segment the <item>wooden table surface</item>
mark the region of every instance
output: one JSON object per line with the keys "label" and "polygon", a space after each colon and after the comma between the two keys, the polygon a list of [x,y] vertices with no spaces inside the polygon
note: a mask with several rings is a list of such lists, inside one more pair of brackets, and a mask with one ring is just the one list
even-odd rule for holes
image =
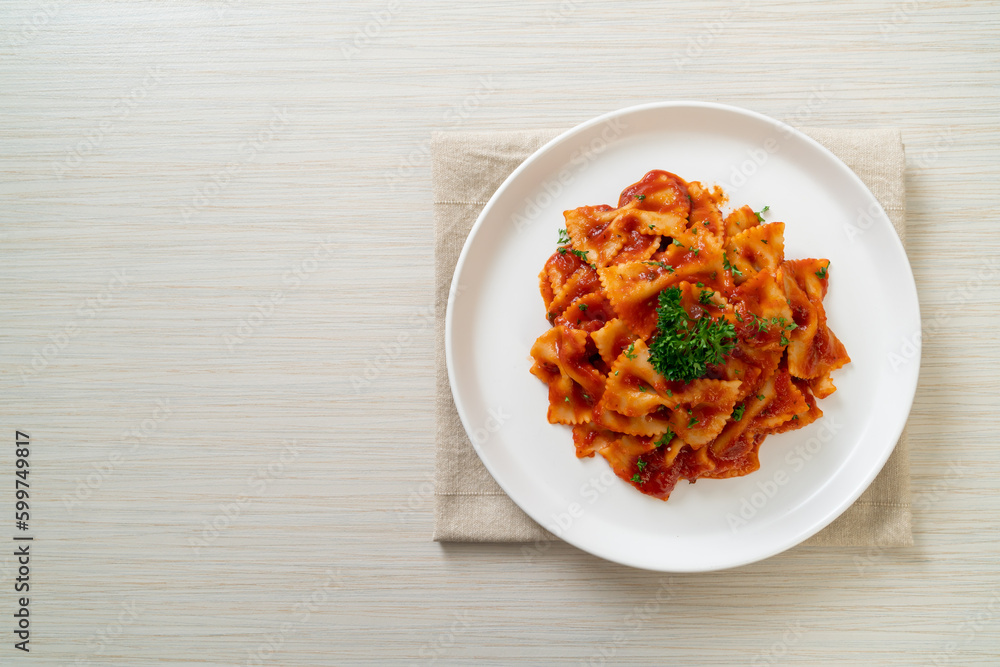
{"label": "wooden table surface", "polygon": [[[1000,165],[1000,12],[995,2],[933,1],[802,3],[783,0],[683,3],[570,0],[458,3],[437,0],[130,2],[36,0],[0,8],[0,271],[5,289],[0,305],[2,514],[0,663],[13,665],[668,664],[994,665],[1000,663],[1000,458],[997,435]],[[434,130],[566,127],[626,105],[669,99],[702,99],[744,106],[801,126],[901,128],[907,150],[909,248],[925,323],[921,378],[912,416],[915,547],[903,549],[803,548],[733,571],[671,577],[615,566],[561,543],[527,559],[518,546],[432,543],[432,241],[429,139]],[[30,654],[14,649],[15,577],[14,535],[30,535]],[[15,430],[30,434],[30,529],[15,530]]]}

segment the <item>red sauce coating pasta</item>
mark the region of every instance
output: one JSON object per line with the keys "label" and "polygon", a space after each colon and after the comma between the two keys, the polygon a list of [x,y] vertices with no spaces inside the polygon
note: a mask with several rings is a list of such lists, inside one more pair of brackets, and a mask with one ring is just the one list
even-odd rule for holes
{"label": "red sauce coating pasta", "polygon": [[[724,192],[658,169],[623,190],[616,209],[608,205],[585,206],[566,212],[566,234],[538,277],[550,329],[532,346],[532,373],[549,386],[549,422],[571,425],[577,457],[603,456],[618,476],[645,494],[666,500],[679,481],[742,476],[759,469],[758,452],[767,435],[804,427],[823,415],[816,401],[836,391],[830,373],[851,361],[843,345],[829,328],[822,302],[830,284],[828,259],[784,260],[784,222],[768,223],[746,205],[723,217]],[[653,345],[660,333],[660,294],[675,289],[677,304],[692,327],[715,322],[725,333],[724,354],[702,367],[702,376],[689,379],[664,378],[657,369]]]}

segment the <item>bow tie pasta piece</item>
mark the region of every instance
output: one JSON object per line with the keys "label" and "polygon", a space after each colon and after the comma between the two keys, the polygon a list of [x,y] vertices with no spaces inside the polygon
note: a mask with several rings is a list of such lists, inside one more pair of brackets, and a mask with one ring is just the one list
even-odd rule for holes
{"label": "bow tie pasta piece", "polygon": [[653,438],[632,436],[623,436],[611,442],[598,452],[609,462],[616,473],[623,473],[632,466],[634,461],[643,454],[650,452],[656,449]]}
{"label": "bow tie pasta piece", "polygon": [[756,274],[737,288],[734,293],[734,300],[740,305],[736,308],[738,315],[736,324],[741,340],[752,342],[753,347],[759,350],[780,350],[789,344],[797,327],[782,284],[772,271],[764,270]]}
{"label": "bow tie pasta piece", "polygon": [[651,234],[645,222],[638,217],[633,211],[625,214],[616,221],[616,227],[621,239],[621,244],[617,252],[611,260],[610,264],[621,264],[631,262],[647,260],[660,249],[662,236],[655,234]]}
{"label": "bow tie pasta piece", "polygon": [[764,225],[758,225],[731,238],[726,245],[726,257],[731,264],[735,283],[740,284],[751,278],[758,273],[765,270],[776,271],[784,259],[784,247],[783,243],[784,223],[777,222]]}
{"label": "bow tie pasta piece", "polygon": [[705,188],[700,182],[690,182],[687,187],[691,200],[691,209],[688,228],[702,230],[702,227],[709,234],[721,240],[726,232],[719,207],[725,200],[725,195],[719,187]]}
{"label": "bow tie pasta piece", "polygon": [[588,293],[572,301],[553,321],[553,326],[563,326],[574,329],[579,329],[590,332],[595,332],[606,326],[609,321],[616,319],[616,314],[608,301],[601,291]]}
{"label": "bow tie pasta piece", "polygon": [[531,355],[534,360],[531,372],[549,386],[549,403],[548,419],[550,423],[577,424],[592,421],[594,407],[604,390],[605,378],[590,360],[597,351],[591,352],[589,333],[560,326],[550,329],[537,339],[531,350]]}
{"label": "bow tie pasta piece", "polygon": [[769,433],[796,417],[805,417],[809,411],[810,407],[803,393],[795,386],[789,373],[784,370],[775,374],[758,396],[754,396],[751,400],[756,400],[763,406],[753,418],[753,428],[762,432]]}
{"label": "bow tie pasta piece", "polygon": [[733,211],[726,217],[724,222],[725,228],[725,235],[727,239],[731,239],[740,233],[756,226],[760,224],[760,219],[754,211],[748,206],[745,205]]}
{"label": "bow tie pasta piece", "polygon": [[608,446],[621,437],[619,433],[602,429],[591,423],[574,425],[572,433],[577,457],[582,458],[593,457],[596,452]]}
{"label": "bow tie pasta piece", "polygon": [[776,427],[790,419],[797,414],[806,412],[808,408],[801,394],[791,383],[791,379],[787,372],[777,372],[756,389],[756,393],[745,400],[733,413],[740,417],[729,422],[711,445],[713,453],[720,458],[731,458],[743,454],[749,445],[746,438],[742,439],[743,447],[739,447],[742,437],[745,433],[753,434]]}
{"label": "bow tie pasta piece", "polygon": [[564,212],[565,224],[574,252],[597,267],[603,267],[612,260],[624,244],[624,236],[616,223],[620,218],[620,212],[607,206],[587,206]]}
{"label": "bow tie pasta piece", "polygon": [[723,428],[731,413],[738,396],[741,380],[698,379],[688,383],[665,380],[649,363],[649,350],[641,339],[624,351],[611,368],[601,403],[601,409],[626,418],[639,418],[648,417],[652,420],[666,419],[671,431],[691,446],[701,446],[713,439]]}
{"label": "bow tie pasta piece", "polygon": [[[586,273],[590,267],[577,256],[569,252],[562,252],[566,248],[561,248],[547,260],[539,276],[540,290],[546,309],[549,310],[552,302],[563,290],[570,279],[579,273]],[[554,313],[549,319],[554,318]]]}
{"label": "bow tie pasta piece", "polygon": [[678,437],[693,448],[699,448],[712,441],[725,427],[731,416],[738,397],[741,382],[737,380],[732,381],[697,379],[688,384],[682,400],[671,413],[671,427]]}
{"label": "bow tie pasta piece", "polygon": [[600,283],[598,273],[588,266],[584,266],[573,273],[549,303],[547,316],[550,322],[554,324],[555,318],[566,311],[578,298],[600,291]]}
{"label": "bow tie pasta piece", "polygon": [[691,210],[691,200],[688,190],[688,184],[676,174],[661,170],[652,170],[636,183],[627,187],[621,192],[618,203],[619,210],[631,205],[637,210],[654,213],[681,221],[687,221]]}
{"label": "bow tie pasta piece", "polygon": [[658,436],[670,431],[669,411],[662,408],[643,415],[631,417],[618,412],[604,405],[603,400],[598,402],[593,411],[593,419],[594,423],[606,429],[625,434],[640,436]]}
{"label": "bow tie pasta piece", "polygon": [[599,273],[604,291],[618,316],[640,337],[647,338],[651,336],[656,327],[657,317],[656,310],[659,293],[680,280],[672,266],[663,263],[649,262],[633,262],[604,268]]}
{"label": "bow tie pasta piece", "polygon": [[631,330],[621,319],[616,318],[597,331],[593,332],[591,336],[604,362],[609,366],[633,343],[637,340],[637,336]]}
{"label": "bow tie pasta piece", "polygon": [[817,259],[787,261],[782,264],[783,284],[797,328],[789,334],[788,357],[788,368],[794,377],[816,381],[817,396],[822,398],[833,392],[834,388],[828,374],[848,363],[850,358],[841,342],[828,327],[822,300],[826,293],[829,261]]}

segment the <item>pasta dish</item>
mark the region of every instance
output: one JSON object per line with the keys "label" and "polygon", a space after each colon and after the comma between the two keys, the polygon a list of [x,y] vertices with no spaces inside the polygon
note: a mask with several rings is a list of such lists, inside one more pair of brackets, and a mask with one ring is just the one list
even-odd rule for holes
{"label": "pasta dish", "polygon": [[550,327],[533,343],[531,373],[548,385],[548,422],[571,426],[577,457],[603,456],[619,477],[646,494],[666,500],[678,481],[741,476],[759,469],[758,450],[767,435],[805,427],[823,415],[816,402],[836,391],[830,373],[851,361],[844,347],[828,327],[823,303],[828,287],[830,263],[825,259],[784,259],[784,222],[766,222],[765,213],[743,206],[723,217],[724,192],[658,169],[622,191],[617,206],[597,205],[566,211],[558,246],[540,273],[540,289]]}

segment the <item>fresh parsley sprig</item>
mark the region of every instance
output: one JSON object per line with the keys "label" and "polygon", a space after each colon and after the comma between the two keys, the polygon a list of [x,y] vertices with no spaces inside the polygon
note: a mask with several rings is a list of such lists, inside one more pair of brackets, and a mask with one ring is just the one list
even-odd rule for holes
{"label": "fresh parsley sprig", "polygon": [[723,262],[724,269],[732,272],[736,276],[742,277],[742,271],[730,263],[727,255],[724,251],[723,256],[724,261]]}
{"label": "fresh parsley sprig", "polygon": [[673,266],[661,261],[644,261],[644,264],[648,265],[655,266],[662,268],[666,270],[670,273],[674,272]]}
{"label": "fresh parsley sprig", "polygon": [[559,247],[557,249],[560,254],[564,255],[569,252],[575,255],[596,270],[597,268],[596,264],[590,262],[588,258],[588,251],[583,251],[572,248],[572,240],[566,228],[560,228],[558,231],[558,243]]}
{"label": "fresh parsley sprig", "polygon": [[705,316],[693,321],[681,305],[681,291],[679,287],[673,286],[659,292],[657,312],[658,316],[657,331],[649,346],[651,364],[666,380],[680,380],[686,382],[702,377],[707,373],[707,365],[722,363],[724,358],[734,347],[736,334],[734,325],[721,317],[717,319]]}
{"label": "fresh parsley sprig", "polygon": [[575,249],[571,249],[570,252],[575,255],[583,261],[589,265],[595,270],[597,269],[597,265],[589,261],[588,255],[589,251],[583,251]]}
{"label": "fresh parsley sprig", "polygon": [[667,430],[661,437],[654,441],[654,445],[658,448],[663,446],[669,444],[675,435],[670,427],[668,426]]}

